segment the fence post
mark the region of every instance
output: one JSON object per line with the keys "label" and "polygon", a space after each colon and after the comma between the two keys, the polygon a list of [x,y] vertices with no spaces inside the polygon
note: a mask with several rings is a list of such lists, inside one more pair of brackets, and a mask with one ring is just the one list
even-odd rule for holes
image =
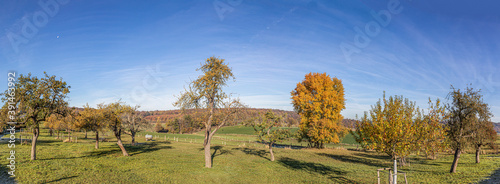
{"label": "fence post", "polygon": [[392,170],[389,170],[389,174],[390,172],[389,176],[388,180],[389,178],[389,184],[392,184],[392,178],[393,180],[392,175]]}
{"label": "fence post", "polygon": [[393,183],[396,184],[397,184],[397,159],[395,159],[394,162],[394,176],[393,176],[394,178],[393,181],[394,179]]}
{"label": "fence post", "polygon": [[377,170],[377,182],[378,180],[377,184],[380,184],[380,170]]}

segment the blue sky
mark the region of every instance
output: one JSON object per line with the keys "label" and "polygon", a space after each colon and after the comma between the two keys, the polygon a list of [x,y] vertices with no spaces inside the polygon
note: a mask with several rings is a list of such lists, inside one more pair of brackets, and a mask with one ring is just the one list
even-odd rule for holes
{"label": "blue sky", "polygon": [[[110,102],[121,99],[129,104],[140,104],[143,110],[159,110],[174,109],[172,103],[189,81],[195,79],[200,73],[195,70],[209,56],[219,56],[227,61],[235,74],[236,82],[230,82],[225,90],[252,107],[292,110],[290,93],[308,72],[324,72],[343,81],[346,98],[346,109],[341,113],[348,118],[354,118],[356,114],[361,115],[381,98],[384,90],[389,95],[401,95],[415,102],[422,108],[427,108],[428,98],[445,100],[451,86],[464,89],[468,83],[480,90],[495,116],[492,120],[500,123],[500,12],[496,10],[500,3],[492,0],[476,2],[444,0],[440,2],[396,0],[374,2],[366,0],[340,1],[293,0],[289,1],[210,0],[206,1],[107,1],[47,0],[35,1],[22,0],[18,1],[2,1],[0,8],[0,58],[2,73],[0,80],[7,81],[7,71],[13,70],[23,74],[42,76],[44,71],[62,78],[71,85],[70,105],[80,107],[87,103],[93,106],[102,102]],[[0,88],[3,92],[7,86],[5,81]],[[381,16],[372,16],[372,11]]]}

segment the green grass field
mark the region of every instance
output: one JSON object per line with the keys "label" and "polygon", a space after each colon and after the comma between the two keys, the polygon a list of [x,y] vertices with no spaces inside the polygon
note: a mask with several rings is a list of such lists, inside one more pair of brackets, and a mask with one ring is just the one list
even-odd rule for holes
{"label": "green grass field", "polygon": [[[112,138],[108,134],[109,142],[101,142],[98,150],[94,149],[93,133],[89,133],[89,139],[83,139],[83,133],[78,133],[78,143],[65,143],[50,136],[43,130],[37,148],[37,160],[33,161],[29,160],[30,145],[16,145],[16,180],[20,183],[377,183],[377,168],[391,167],[392,163],[388,156],[383,154],[346,149],[340,145],[333,149],[289,149],[275,148],[276,162],[269,161],[268,151],[260,144],[245,140],[256,136],[248,134],[239,135],[234,132],[244,133],[248,130],[240,130],[236,127],[225,127],[225,134],[218,134],[212,145],[213,169],[204,169],[204,160],[201,140],[202,136],[198,134],[168,134],[148,133],[156,136],[155,141],[144,142],[144,136],[136,138],[141,145],[133,146],[129,145],[131,138],[127,135],[122,136],[131,157],[124,157]],[[409,183],[468,183],[477,182],[490,175],[500,167],[500,158],[493,155],[481,155],[482,163],[474,164],[474,154],[463,154],[460,159],[458,173],[452,174],[448,173],[453,155],[442,156],[436,160],[427,160],[417,156],[409,158],[410,165],[399,169],[406,172]],[[8,149],[7,145],[3,145],[0,149],[0,172],[5,172],[7,163]],[[387,180],[387,173],[383,174],[382,182]],[[230,140],[238,136],[242,140]],[[397,180],[402,183],[402,176]],[[180,138],[174,141],[173,137]]]}

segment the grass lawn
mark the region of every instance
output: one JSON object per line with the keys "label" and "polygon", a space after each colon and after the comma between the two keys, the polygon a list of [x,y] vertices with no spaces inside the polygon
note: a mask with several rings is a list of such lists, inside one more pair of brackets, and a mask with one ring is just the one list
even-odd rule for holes
{"label": "grass lawn", "polygon": [[[120,150],[111,137],[109,142],[101,142],[98,150],[94,149],[93,133],[89,133],[89,139],[83,139],[83,134],[78,134],[78,143],[65,143],[48,136],[47,131],[42,131],[37,148],[37,160],[33,161],[29,160],[30,145],[16,145],[16,180],[20,183],[376,183],[376,169],[389,167],[393,164],[387,156],[373,152],[356,151],[339,148],[318,150],[314,149],[287,149],[275,148],[276,162],[269,161],[269,153],[261,145],[249,144],[243,146],[241,142],[229,141],[236,144],[221,145],[223,138],[213,144],[213,169],[204,168],[202,142],[189,142],[190,137],[194,139],[201,135],[191,134],[180,135],[166,134],[154,134],[159,137],[154,141],[145,142],[143,137],[136,139],[142,144],[135,146],[125,145],[131,157],[123,157]],[[406,172],[409,183],[466,183],[477,182],[486,177],[500,167],[500,158],[489,155],[484,155],[480,164],[474,164],[474,154],[463,154],[459,160],[458,173],[452,174],[448,173],[452,159],[452,155],[444,156],[436,160],[426,160],[416,156],[409,159],[410,165],[399,169]],[[3,144],[0,150],[0,171],[5,173],[9,148]],[[130,143],[130,136],[124,134],[123,138],[125,143]],[[178,142],[173,140],[173,136],[180,137]],[[382,181],[387,181],[387,175],[383,175]],[[398,181],[403,183],[403,177],[399,177]],[[171,137],[166,142],[164,136]]]}

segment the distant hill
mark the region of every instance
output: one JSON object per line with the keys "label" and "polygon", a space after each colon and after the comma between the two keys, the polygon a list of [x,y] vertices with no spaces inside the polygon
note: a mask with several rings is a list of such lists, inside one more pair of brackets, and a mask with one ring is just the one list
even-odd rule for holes
{"label": "distant hill", "polygon": [[[255,117],[259,116],[259,114],[263,114],[270,110],[277,114],[287,118],[285,119],[287,126],[298,126],[300,119],[299,115],[293,111],[289,111],[274,109],[267,109],[249,108],[242,113],[239,118],[240,120],[244,120]],[[176,118],[182,118],[181,110],[157,110],[153,111],[140,111],[140,113],[144,115],[145,119],[155,123],[158,119],[160,123],[165,123],[170,121]],[[189,114],[193,115],[196,110],[187,110],[185,114]]]}
{"label": "distant hill", "polygon": [[[254,108],[248,108],[242,115],[241,120],[252,118],[264,113],[270,110],[277,114],[287,118],[285,120],[287,126],[292,127],[298,127],[300,120],[300,115],[293,111],[288,111],[276,109]],[[181,110],[155,110],[153,111],[139,111],[139,113],[143,115],[145,119],[151,122],[151,123],[155,123],[158,119],[160,123],[166,123],[176,118],[182,118]],[[350,128],[354,128],[356,120],[352,119],[343,119],[342,123],[345,127]],[[186,114],[193,114],[194,110],[187,110]],[[74,107],[79,110],[83,110],[84,108]],[[499,126],[499,131],[500,129],[500,123]]]}
{"label": "distant hill", "polygon": [[[270,110],[277,114],[278,114],[284,117],[289,117],[285,119],[287,126],[292,126],[297,127],[300,122],[300,117],[297,113],[293,111],[289,111],[274,109],[265,109],[251,108],[246,110],[246,112],[242,115],[241,119],[245,119],[254,117],[259,116],[259,113],[262,114]],[[165,123],[176,118],[181,118],[181,110],[157,110],[155,111],[141,111],[140,113],[144,115],[146,119],[152,122],[156,122],[158,118],[161,123]],[[354,128],[356,120],[352,119],[343,119],[342,123],[345,127],[350,128]],[[189,111],[186,113],[190,113]],[[194,110],[189,110],[192,111]]]}
{"label": "distant hill", "polygon": [[500,133],[500,122],[496,123],[492,123],[494,124],[494,128],[497,133]]}

